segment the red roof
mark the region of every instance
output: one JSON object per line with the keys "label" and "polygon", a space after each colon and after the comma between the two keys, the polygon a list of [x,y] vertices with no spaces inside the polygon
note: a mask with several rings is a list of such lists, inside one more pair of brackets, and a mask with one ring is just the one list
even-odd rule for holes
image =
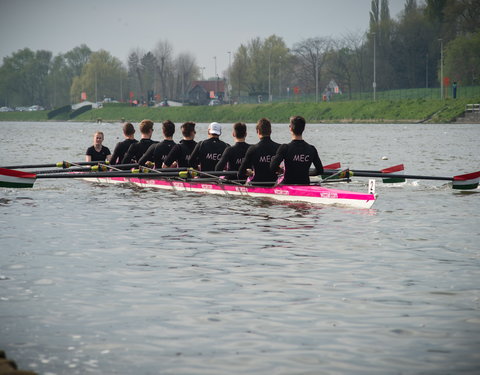
{"label": "red roof", "polygon": [[216,81],[215,80],[201,81],[193,81],[192,84],[192,88],[198,85],[208,92],[212,91],[225,92],[225,81],[220,79]]}

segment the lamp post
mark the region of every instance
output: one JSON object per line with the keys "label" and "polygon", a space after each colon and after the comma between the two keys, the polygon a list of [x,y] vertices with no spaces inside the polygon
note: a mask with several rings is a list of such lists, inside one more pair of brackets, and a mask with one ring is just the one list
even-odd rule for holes
{"label": "lamp post", "polygon": [[217,68],[217,58],[216,56],[212,57],[214,58],[215,66],[215,95],[217,98],[218,94],[218,85]]}
{"label": "lamp post", "polygon": [[443,80],[443,39],[439,39],[440,43],[441,60],[440,63],[440,72],[441,78],[440,76],[441,81],[440,84],[441,90],[440,97],[443,101],[444,97],[444,93]]}
{"label": "lamp post", "polygon": [[271,51],[269,52],[268,69],[268,88],[269,102],[273,101],[272,100],[271,91]]}
{"label": "lamp post", "polygon": [[374,31],[373,35],[374,39],[373,58],[373,100],[376,101],[376,34]]}
{"label": "lamp post", "polygon": [[228,51],[229,58],[228,73],[228,82],[227,89],[228,97],[228,101],[230,101],[231,87],[231,51]]}
{"label": "lamp post", "polygon": [[315,58],[315,93],[316,103],[318,103],[319,90],[318,86],[318,52]]}

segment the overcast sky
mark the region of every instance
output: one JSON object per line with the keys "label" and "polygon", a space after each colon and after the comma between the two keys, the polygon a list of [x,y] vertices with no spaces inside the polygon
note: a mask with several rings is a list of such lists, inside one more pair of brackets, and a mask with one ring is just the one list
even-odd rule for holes
{"label": "overcast sky", "polygon": [[[265,38],[273,34],[283,38],[288,48],[306,38],[327,36],[340,37],[350,32],[362,33],[368,30],[371,0],[167,0],[0,0],[0,59],[26,47],[35,51],[42,49],[51,51],[54,55],[66,52],[84,43],[94,51],[105,49],[126,64],[128,54],[134,49],[139,48],[145,51],[153,50],[159,40],[167,40],[174,47],[174,55],[185,52],[191,53],[199,66],[205,67],[205,77],[213,77],[215,72],[215,55],[218,75],[228,68],[230,51],[234,53],[241,44],[245,44],[255,37]],[[390,0],[390,15],[395,19],[402,10],[405,0]]]}

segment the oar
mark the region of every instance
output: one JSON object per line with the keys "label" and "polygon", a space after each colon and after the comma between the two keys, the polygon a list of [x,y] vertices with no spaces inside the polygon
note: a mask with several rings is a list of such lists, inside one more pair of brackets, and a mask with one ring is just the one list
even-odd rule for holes
{"label": "oar", "polygon": [[89,167],[71,167],[63,169],[52,169],[32,171],[31,173],[38,174],[50,174],[55,173],[76,172],[90,172],[88,171],[95,172],[99,171],[118,170],[127,170],[138,167],[138,164],[131,164],[115,165],[111,166],[106,164],[98,163],[100,164],[92,165]]}
{"label": "oar", "polygon": [[75,162],[61,161],[63,162],[44,164],[38,164],[22,165],[4,166],[0,167],[0,168],[9,169],[22,169],[45,168],[52,168],[50,167],[62,168],[66,169],[72,167],[70,166],[74,166],[91,165],[100,163],[104,164],[108,164],[108,162],[93,162],[95,161],[87,162]]}
{"label": "oar", "polygon": [[363,172],[350,170],[350,176],[355,177],[369,177],[378,178],[409,179],[427,180],[448,181],[452,181],[452,189],[457,189],[466,190],[475,189],[478,187],[480,179],[480,171],[455,176],[451,177],[427,176],[423,175],[408,175],[392,173]]}
{"label": "oar", "polygon": [[[365,173],[389,173],[400,172],[404,170],[404,164],[400,164],[394,166],[379,170],[363,170],[349,169],[349,172],[358,173],[356,172]],[[341,165],[340,161],[335,163],[324,166],[324,172],[322,176],[323,180],[325,181],[327,177],[331,175],[340,171]],[[396,178],[384,178],[383,181],[385,183],[394,183],[405,182],[405,178],[398,177]],[[311,168],[310,172],[310,176],[314,175],[315,170]],[[345,176],[340,176],[341,180],[345,178]],[[334,182],[332,181],[326,181],[329,182]]]}

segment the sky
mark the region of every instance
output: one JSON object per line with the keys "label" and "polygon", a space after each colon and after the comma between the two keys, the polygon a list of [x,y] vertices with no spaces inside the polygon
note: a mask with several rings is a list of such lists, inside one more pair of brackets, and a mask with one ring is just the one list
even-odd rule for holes
{"label": "sky", "polygon": [[[23,48],[51,51],[55,55],[66,52],[84,43],[93,51],[106,50],[126,64],[129,53],[134,50],[153,51],[160,41],[168,41],[173,47],[174,56],[187,52],[193,56],[200,67],[204,67],[204,78],[215,77],[215,64],[217,75],[222,76],[238,47],[257,37],[264,39],[274,34],[282,38],[289,48],[307,38],[322,37],[339,38],[349,33],[361,34],[368,30],[371,0],[163,0],[0,0],[0,60]],[[404,6],[405,0],[389,0],[391,17],[396,19]]]}

